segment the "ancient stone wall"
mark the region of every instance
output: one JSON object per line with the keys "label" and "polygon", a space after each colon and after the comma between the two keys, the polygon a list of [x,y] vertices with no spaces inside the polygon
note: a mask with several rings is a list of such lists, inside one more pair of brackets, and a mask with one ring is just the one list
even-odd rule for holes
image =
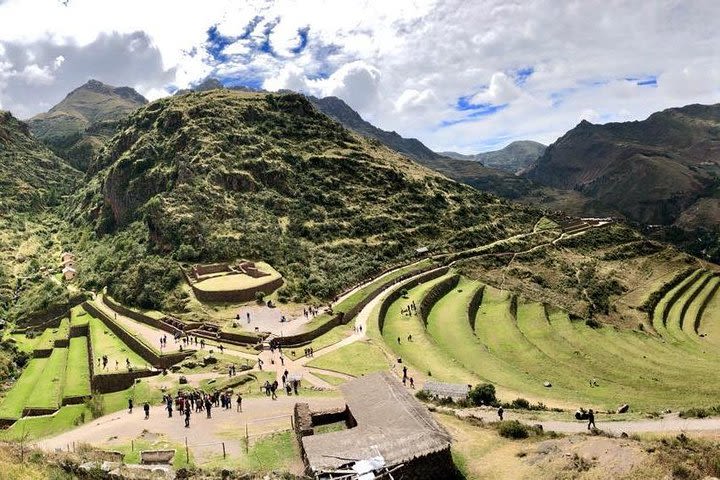
{"label": "ancient stone wall", "polygon": [[278,289],[284,284],[284,279],[280,277],[265,284],[250,288],[236,290],[214,291],[207,291],[200,289],[193,283],[189,283],[195,295],[200,301],[207,302],[241,303],[255,300],[257,292],[263,292],[264,295],[268,295]]}
{"label": "ancient stone wall", "polygon": [[119,314],[169,333],[173,335],[182,330],[161,320],[128,308],[116,302],[108,296],[104,295],[102,297],[103,303],[115,312]]}
{"label": "ancient stone wall", "polygon": [[392,303],[402,297],[402,291],[407,289],[408,290],[422,284],[440,277],[444,275],[449,271],[449,267],[445,266],[431,270],[415,278],[404,283],[385,297],[381,303],[379,314],[379,329],[382,332],[387,311]]}
{"label": "ancient stone wall", "polygon": [[82,306],[92,315],[99,319],[116,335],[134,351],[153,367],[161,369],[166,369],[182,360],[193,353],[195,350],[187,350],[183,352],[167,354],[158,354],[149,347],[135,338],[133,335],[126,331],[109,317],[91,304],[87,302]]}
{"label": "ancient stone wall", "polygon": [[427,325],[428,317],[433,306],[443,297],[457,286],[460,279],[460,275],[452,275],[446,279],[442,280],[433,286],[422,299],[418,308],[419,315],[426,327]]}
{"label": "ancient stone wall", "polygon": [[101,374],[92,377],[92,391],[103,394],[120,391],[129,388],[134,384],[136,379],[157,375],[161,372],[157,370],[138,370],[131,372],[125,372]]}

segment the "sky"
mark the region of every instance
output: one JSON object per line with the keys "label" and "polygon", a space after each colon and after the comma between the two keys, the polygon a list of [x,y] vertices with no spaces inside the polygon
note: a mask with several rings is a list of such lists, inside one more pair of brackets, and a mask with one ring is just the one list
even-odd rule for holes
{"label": "sky", "polygon": [[269,90],[290,89],[317,96],[339,96],[375,126],[419,139],[435,151],[479,152],[500,148],[515,140],[533,140],[549,144],[584,119],[594,123],[644,119],[654,111],[694,103],[720,103],[720,2],[716,0],[671,1],[569,0],[401,0],[329,1],[206,0],[196,2],[177,0],[0,0],[0,107],[24,119],[49,109],[73,89],[93,78],[115,86],[132,86],[152,101],[198,83],[212,75],[227,85],[242,85]]}

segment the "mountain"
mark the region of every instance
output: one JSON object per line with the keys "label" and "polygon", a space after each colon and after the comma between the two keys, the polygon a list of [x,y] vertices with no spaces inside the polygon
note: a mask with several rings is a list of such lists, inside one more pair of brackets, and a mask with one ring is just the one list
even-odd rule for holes
{"label": "mountain", "polygon": [[714,105],[691,105],[679,108],[673,108],[652,114],[647,120],[596,125],[583,121],[547,148],[542,156],[524,174],[525,178],[558,189],[574,190],[586,197],[618,211],[629,219],[646,224],[679,224],[687,228],[694,228],[720,217],[720,209],[718,176],[720,172],[720,104]]}
{"label": "mountain", "polygon": [[16,212],[32,212],[57,203],[60,197],[69,192],[78,173],[64,161],[35,139],[31,134],[27,124],[18,120],[8,112],[0,111],[0,189],[3,193],[0,197],[0,215]]}
{"label": "mountain", "polygon": [[28,123],[33,134],[52,149],[55,153],[69,161],[73,166],[84,171],[99,149],[116,131],[118,123],[139,107],[147,103],[146,99],[130,87],[112,87],[96,80],[91,80],[71,92],[63,100],[48,111],[31,118]]}
{"label": "mountain", "polygon": [[[80,263],[90,287],[108,284],[111,293],[123,302],[151,306],[181,298],[182,292],[171,293],[177,283],[177,261],[212,261],[243,257],[270,262],[287,279],[281,295],[298,300],[310,298],[326,299],[394,262],[414,257],[416,247],[427,246],[436,251],[469,248],[531,227],[540,216],[527,207],[513,205],[450,180],[379,143],[357,135],[318,111],[306,97],[298,94],[249,93],[221,88],[160,99],[134,112],[94,160],[86,186],[78,192],[68,216],[76,221],[78,232],[88,225],[94,229],[93,237],[71,231],[71,240],[80,250]],[[156,283],[149,287],[146,278]]]}
{"label": "mountain", "polygon": [[546,148],[543,144],[533,141],[516,141],[499,150],[479,153],[474,155],[466,155],[454,152],[440,152],[440,155],[459,160],[477,161],[488,167],[514,174],[520,172],[532,164],[542,155]]}
{"label": "mountain", "polygon": [[[27,305],[34,300],[40,299],[33,307],[39,310],[45,308],[50,298],[57,295],[59,287],[53,283],[42,286],[45,277],[43,271],[56,265],[60,246],[56,244],[55,238],[60,221],[52,212],[74,188],[80,174],[32,136],[27,124],[16,119],[8,112],[0,112],[0,203],[0,319],[10,319],[19,308],[18,302]],[[31,287],[37,287],[39,296],[26,295]]]}
{"label": "mountain", "polygon": [[333,96],[321,98],[312,96],[308,97],[318,110],[329,116],[353,131],[374,139],[394,150],[421,162],[428,162],[442,157],[431,150],[418,140],[413,138],[404,138],[395,132],[391,132],[380,129],[366,121],[354,110],[341,99]]}

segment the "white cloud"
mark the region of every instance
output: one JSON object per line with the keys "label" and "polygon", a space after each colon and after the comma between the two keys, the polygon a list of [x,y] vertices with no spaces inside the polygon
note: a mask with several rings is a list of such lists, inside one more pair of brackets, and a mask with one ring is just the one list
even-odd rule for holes
{"label": "white cloud", "polygon": [[[8,0],[0,4],[0,59],[12,67],[0,69],[0,100],[7,107],[31,114],[50,102],[51,96],[37,96],[38,82],[48,82],[56,97],[93,75],[113,84],[127,83],[153,98],[164,94],[170,84],[182,88],[211,74],[272,89],[291,88],[318,95],[338,95],[380,127],[424,140],[431,148],[477,151],[525,137],[549,143],[590,113],[594,121],[640,119],[657,110],[694,102],[715,103],[720,96],[720,3],[712,0],[644,2],[592,0],[570,3],[542,0],[511,2],[504,0],[398,0],[390,2],[342,2],[334,0],[214,1],[199,6],[189,0],[138,0],[112,1],[74,0],[68,5],[38,0]],[[123,43],[104,47],[108,59],[81,65],[70,55],[96,44],[101,35],[122,37]],[[205,49],[209,27],[216,25],[221,36],[223,58]],[[471,104],[508,105],[503,109],[490,112],[457,108],[460,98],[469,98]],[[110,52],[121,52],[126,56],[114,62],[136,62],[136,67],[112,69]],[[307,47],[299,51],[302,29],[307,29]],[[34,84],[19,85],[19,75],[28,75]],[[18,47],[25,50],[22,60],[16,55]],[[129,38],[138,31],[146,36]]]}
{"label": "white cloud", "polygon": [[472,97],[471,102],[476,105],[485,104],[504,104],[509,103],[518,98],[522,94],[521,90],[517,87],[512,79],[502,72],[496,72],[491,76],[489,86],[485,89]]}

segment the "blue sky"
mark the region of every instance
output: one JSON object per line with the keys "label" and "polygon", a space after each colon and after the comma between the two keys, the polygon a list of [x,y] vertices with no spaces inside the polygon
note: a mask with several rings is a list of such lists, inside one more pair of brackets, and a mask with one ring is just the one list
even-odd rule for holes
{"label": "blue sky", "polygon": [[228,85],[243,85],[271,90],[291,89],[319,96],[338,95],[377,126],[419,139],[434,149],[471,153],[499,147],[516,139],[530,139],[549,143],[584,119],[593,122],[636,120],[665,108],[693,103],[717,103],[720,94],[720,2],[705,0],[690,2],[663,0],[648,2],[586,0],[569,4],[552,0],[505,1],[419,0],[374,1],[314,0],[295,1],[221,0],[199,4],[189,1],[113,1],[71,0],[68,5],[38,0],[7,0],[0,4],[0,106],[23,118],[48,109],[85,80],[93,77],[114,85],[130,85],[152,100],[214,76]]}

